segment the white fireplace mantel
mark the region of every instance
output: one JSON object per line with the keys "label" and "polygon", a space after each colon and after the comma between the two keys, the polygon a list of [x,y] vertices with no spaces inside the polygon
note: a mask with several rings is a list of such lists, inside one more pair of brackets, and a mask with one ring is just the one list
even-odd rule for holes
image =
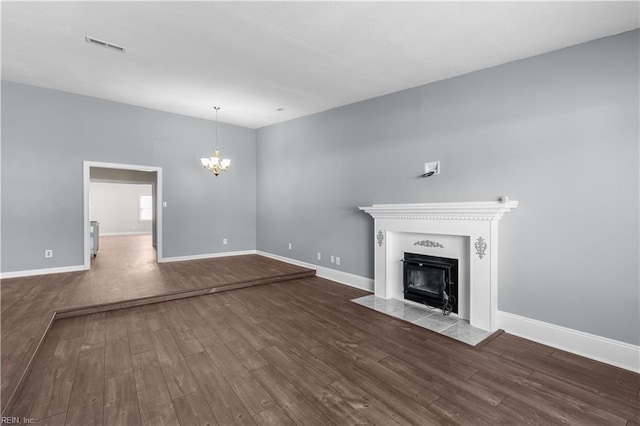
{"label": "white fireplace mantel", "polygon": [[494,201],[492,202],[460,202],[438,203],[394,204],[376,204],[366,207],[359,207],[359,209],[368,213],[375,219],[421,219],[462,220],[500,220],[503,214],[518,206],[518,201],[508,201],[506,202]]}
{"label": "white fireplace mantel", "polygon": [[[401,260],[404,250],[445,257],[455,257],[467,263],[462,269],[467,271],[461,279],[469,281],[461,283],[467,294],[463,295],[468,301],[468,318],[472,326],[486,330],[493,331],[497,329],[498,287],[498,223],[504,214],[517,207],[518,201],[489,201],[481,202],[424,203],[414,204],[377,204],[359,208],[375,218],[374,244],[375,260],[375,296],[387,299],[400,296],[402,285],[402,271]],[[447,250],[438,242],[439,238],[443,240],[455,238],[462,239],[458,253],[443,255],[441,250]],[[407,246],[407,236],[426,236],[427,240]],[[446,243],[445,246],[457,245]]]}

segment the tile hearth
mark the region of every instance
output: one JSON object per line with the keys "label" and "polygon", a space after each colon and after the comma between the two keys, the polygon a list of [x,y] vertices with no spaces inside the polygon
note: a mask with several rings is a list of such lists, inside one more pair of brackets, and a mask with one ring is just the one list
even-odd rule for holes
{"label": "tile hearth", "polygon": [[385,314],[447,336],[472,346],[476,346],[494,333],[479,329],[470,325],[468,321],[450,316],[444,316],[439,309],[430,309],[426,307],[420,307],[395,299],[385,299],[377,297],[374,295],[370,295],[351,300],[352,302]]}

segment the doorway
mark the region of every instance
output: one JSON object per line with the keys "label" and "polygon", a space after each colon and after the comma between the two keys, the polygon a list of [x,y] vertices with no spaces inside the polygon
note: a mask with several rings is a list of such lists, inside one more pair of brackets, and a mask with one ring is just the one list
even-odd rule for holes
{"label": "doorway", "polygon": [[[91,256],[95,253],[93,243],[92,224],[92,188],[97,189],[99,184],[104,184],[102,190],[118,187],[127,188],[136,187],[143,190],[136,197],[138,201],[137,212],[141,230],[150,225],[142,223],[150,217],[151,243],[155,250],[155,262],[160,263],[162,259],[162,169],[158,167],[140,166],[123,164],[94,162],[84,161],[84,188],[84,269],[91,269]],[[153,207],[149,213],[147,209],[148,194],[153,202]],[[117,226],[135,226],[121,224]],[[111,234],[115,229],[112,224]],[[137,232],[132,230],[132,234]]]}

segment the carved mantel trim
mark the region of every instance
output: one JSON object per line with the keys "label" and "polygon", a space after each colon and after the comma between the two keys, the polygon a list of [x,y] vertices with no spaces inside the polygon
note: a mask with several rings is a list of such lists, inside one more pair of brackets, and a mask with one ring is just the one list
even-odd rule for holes
{"label": "carved mantel trim", "polygon": [[480,202],[461,202],[437,203],[393,204],[375,204],[371,206],[359,207],[359,209],[368,213],[375,219],[415,219],[438,220],[500,220],[504,214],[512,209],[517,207],[519,201],[509,201],[505,202],[497,201],[482,201]]}

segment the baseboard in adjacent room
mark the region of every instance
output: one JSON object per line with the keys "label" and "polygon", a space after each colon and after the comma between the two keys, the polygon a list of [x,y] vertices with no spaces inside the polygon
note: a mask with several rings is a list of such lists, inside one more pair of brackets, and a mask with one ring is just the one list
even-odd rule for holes
{"label": "baseboard in adjacent room", "polygon": [[630,344],[568,328],[517,315],[498,310],[498,321],[499,327],[508,333],[556,348],[634,372],[640,373],[640,346]]}
{"label": "baseboard in adjacent room", "polygon": [[142,231],[122,232],[102,232],[101,230],[100,235],[101,237],[106,236],[121,236],[142,235],[150,235],[153,233],[149,231]]}

